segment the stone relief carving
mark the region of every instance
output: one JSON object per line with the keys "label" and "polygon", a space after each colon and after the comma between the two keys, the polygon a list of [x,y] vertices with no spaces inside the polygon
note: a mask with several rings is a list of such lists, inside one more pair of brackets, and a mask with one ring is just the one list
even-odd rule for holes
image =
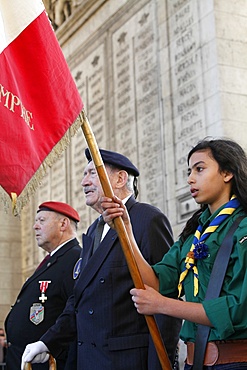
{"label": "stone relief carving", "polygon": [[82,0],[43,0],[46,10],[50,19],[55,30],[64,23],[64,22],[72,13],[75,7],[76,7],[81,4]]}

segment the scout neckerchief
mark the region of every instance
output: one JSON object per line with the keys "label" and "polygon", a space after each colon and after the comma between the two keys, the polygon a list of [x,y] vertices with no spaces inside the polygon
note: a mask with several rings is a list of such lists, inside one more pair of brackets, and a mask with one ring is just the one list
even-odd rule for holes
{"label": "scout neckerchief", "polygon": [[196,264],[196,259],[205,258],[207,254],[208,247],[204,243],[210,234],[214,232],[223,221],[230,215],[231,215],[240,204],[236,196],[232,196],[231,200],[227,203],[226,203],[224,207],[216,216],[211,222],[201,236],[202,229],[202,225],[198,225],[198,227],[194,235],[194,238],[189,252],[186,257],[185,262],[185,267],[180,276],[179,282],[178,286],[179,296],[180,297],[182,289],[182,284],[187,275],[189,270],[193,270],[194,278],[194,296],[198,295],[198,270]]}

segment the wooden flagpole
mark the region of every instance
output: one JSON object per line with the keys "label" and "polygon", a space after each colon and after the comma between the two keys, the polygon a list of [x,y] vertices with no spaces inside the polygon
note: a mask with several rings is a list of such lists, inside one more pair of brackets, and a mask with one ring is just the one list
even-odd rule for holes
{"label": "wooden flagpole", "polygon": [[[49,362],[49,370],[55,370],[57,369],[56,365],[56,361],[52,355],[50,353]],[[32,370],[32,366],[31,363],[25,363],[24,366],[24,370]]]}
{"label": "wooden flagpole", "polygon": [[[88,120],[83,110],[81,113],[82,129],[86,140],[96,169],[105,195],[111,199],[114,195],[104,164],[102,160],[96,140],[92,131]],[[114,218],[114,224],[123,250],[128,266],[132,279],[136,288],[141,289],[145,289],[133,252],[131,243],[128,236],[125,226],[121,217]],[[154,317],[149,315],[144,315],[151,335],[160,361],[163,370],[172,370],[170,362]]]}

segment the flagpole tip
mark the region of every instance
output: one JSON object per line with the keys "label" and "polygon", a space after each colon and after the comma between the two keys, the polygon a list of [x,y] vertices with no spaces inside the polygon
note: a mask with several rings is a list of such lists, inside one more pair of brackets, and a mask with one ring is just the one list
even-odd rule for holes
{"label": "flagpole tip", "polygon": [[13,192],[11,192],[12,207],[12,211],[14,215],[15,214],[17,201],[17,194]]}

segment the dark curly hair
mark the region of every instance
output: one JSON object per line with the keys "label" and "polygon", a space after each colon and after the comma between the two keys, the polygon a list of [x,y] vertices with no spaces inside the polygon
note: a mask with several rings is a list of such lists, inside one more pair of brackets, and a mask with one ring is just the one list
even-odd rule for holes
{"label": "dark curly hair", "polygon": [[[231,195],[235,194],[246,212],[247,212],[247,193],[246,189],[247,185],[247,157],[244,151],[240,145],[234,141],[229,139],[219,139],[205,138],[194,147],[190,151],[187,158],[187,163],[188,163],[193,153],[200,151],[210,150],[212,158],[218,163],[220,171],[227,171],[233,173]],[[187,222],[180,236],[183,241],[190,235],[194,233],[198,225],[198,219],[202,212],[208,207],[204,203],[199,210],[195,212]]]}

